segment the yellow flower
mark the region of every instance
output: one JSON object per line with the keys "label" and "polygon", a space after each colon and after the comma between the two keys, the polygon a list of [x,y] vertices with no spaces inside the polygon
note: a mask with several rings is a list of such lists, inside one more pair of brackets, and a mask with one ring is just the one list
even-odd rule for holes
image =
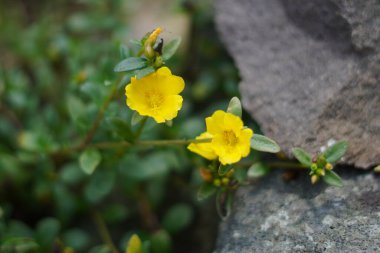
{"label": "yellow flower", "polygon": [[243,126],[243,122],[238,116],[218,110],[210,117],[206,118],[206,124],[207,132],[200,135],[196,139],[208,138],[212,138],[211,143],[199,143],[195,144],[193,143],[188,146],[188,149],[206,158],[211,160],[217,157],[223,165],[236,163],[241,160],[241,158],[248,156],[250,152],[250,141],[253,134],[252,130]]}
{"label": "yellow flower", "polygon": [[158,123],[162,123],[176,117],[182,106],[183,98],[179,94],[184,88],[184,81],[181,77],[173,75],[168,67],[160,67],[157,71],[138,80],[134,77],[131,78],[131,83],[128,84],[125,89],[127,98],[126,101],[128,106],[133,110],[137,111],[140,115],[152,117]]}
{"label": "yellow flower", "polygon": [[[212,160],[216,159],[218,157],[217,156],[214,151],[212,146],[211,143],[191,143],[188,147],[189,150],[202,156],[207,159]],[[196,140],[202,139],[206,139],[214,137],[209,133],[205,132],[195,138],[197,139]]]}

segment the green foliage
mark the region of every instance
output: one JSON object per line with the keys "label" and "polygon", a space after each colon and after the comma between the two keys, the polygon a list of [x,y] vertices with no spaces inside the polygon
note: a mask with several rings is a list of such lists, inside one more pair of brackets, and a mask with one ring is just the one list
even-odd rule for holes
{"label": "green foliage", "polygon": [[101,155],[99,151],[95,149],[87,149],[80,155],[79,160],[81,168],[86,174],[90,175],[94,172],[96,168],[99,164],[101,160]]}
{"label": "green foliage", "polygon": [[256,178],[261,177],[267,174],[271,171],[269,167],[264,164],[259,162],[260,163],[255,163],[251,166],[249,168],[247,174],[248,178]]}
{"label": "green foliage", "polygon": [[332,171],[326,171],[326,175],[323,178],[324,182],[325,182],[330,185],[338,187],[342,187],[343,185],[342,179],[336,173]]}
{"label": "green foliage", "polygon": [[174,234],[182,230],[188,226],[191,222],[193,218],[193,212],[192,207],[186,204],[175,204],[177,205],[171,207],[164,216],[163,219],[162,224],[165,229],[169,232],[173,234]]}
{"label": "green foliage", "polygon": [[53,218],[46,218],[42,220],[37,224],[35,239],[42,248],[47,249],[48,249],[52,246],[55,239],[57,237],[60,230],[60,223],[57,219]]}
{"label": "green foliage", "polygon": [[251,140],[251,147],[252,149],[264,152],[274,153],[278,153],[280,150],[280,148],[276,142],[265,136],[258,134],[254,134]]}
{"label": "green foliage", "polygon": [[[112,252],[103,237],[107,228],[115,245],[122,245],[119,252],[138,253],[180,251],[173,242],[196,237],[190,228],[201,225],[206,212],[195,212],[208,207],[196,202],[193,189],[200,187],[197,196],[201,201],[214,196],[218,213],[223,219],[231,213],[234,190],[252,177],[263,175],[269,171],[264,161],[258,164],[259,154],[253,151],[242,163],[231,166],[220,166],[216,164],[209,170],[212,180],[201,179],[194,167],[207,167],[206,161],[189,154],[184,145],[169,148],[163,145],[133,145],[147,140],[192,139],[204,129],[204,118],[215,110],[228,107],[227,111],[241,117],[242,111],[238,89],[238,73],[232,61],[223,49],[213,29],[210,9],[200,6],[209,6],[209,2],[192,3],[192,24],[198,33],[180,48],[181,38],[166,42],[165,32],[159,36],[165,37],[161,54],[158,46],[160,39],[146,48],[147,38],[122,44],[131,38],[133,28],[122,18],[136,14],[130,12],[138,1],[85,1],[75,4],[71,1],[44,1],[40,3],[25,1],[21,4],[5,1],[0,2],[0,50],[3,54],[0,75],[0,253],[53,252],[68,252],[72,249],[76,252],[105,253]],[[126,106],[124,87],[135,77],[140,79],[164,65],[168,65],[174,74],[186,77],[185,101],[178,117],[159,126]],[[276,153],[281,150],[275,142],[262,135],[254,134],[251,144],[253,150]],[[324,152],[327,162],[339,161],[347,145],[341,144]],[[335,185],[339,184],[338,178],[326,170],[325,180]],[[94,220],[94,213],[98,213],[106,228]],[[244,165],[245,161],[253,166],[248,170]],[[256,124],[245,119],[246,126]],[[128,249],[124,245],[130,237]],[[198,249],[205,245],[192,245]],[[117,240],[124,237],[123,244]]]}
{"label": "green foliage", "polygon": [[217,189],[216,188],[214,185],[207,183],[203,183],[200,187],[198,191],[198,192],[197,196],[198,200],[203,200],[210,197],[214,194],[215,194]]}
{"label": "green foliage", "polygon": [[300,148],[293,148],[292,151],[296,159],[302,164],[308,167],[310,167],[312,163],[311,155],[304,150]]}
{"label": "green foliage", "polygon": [[159,230],[161,231],[157,231],[151,238],[151,248],[153,253],[170,253],[171,251],[172,246],[171,245],[171,239],[169,234],[164,230]]}
{"label": "green foliage", "polygon": [[114,71],[117,72],[124,72],[141,69],[147,67],[147,60],[139,57],[130,57],[120,62],[115,66]]}
{"label": "green foliage", "polygon": [[340,160],[346,152],[348,147],[348,142],[343,140],[344,141],[340,141],[327,148],[323,153],[326,159],[329,163],[334,163]]}
{"label": "green foliage", "polygon": [[165,61],[169,60],[174,55],[178,48],[181,43],[181,38],[179,37],[177,38],[176,38],[166,44],[165,45],[163,48],[163,52],[162,57]]}
{"label": "green foliage", "polygon": [[241,103],[239,99],[240,98],[234,97],[230,100],[227,110],[227,112],[231,113],[239,117],[243,116],[242,115],[242,110]]}

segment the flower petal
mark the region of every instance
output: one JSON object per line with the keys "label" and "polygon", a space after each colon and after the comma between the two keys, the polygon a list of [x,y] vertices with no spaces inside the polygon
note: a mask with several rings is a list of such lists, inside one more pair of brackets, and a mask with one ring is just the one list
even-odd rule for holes
{"label": "flower petal", "polygon": [[206,126],[207,132],[208,132],[214,135],[215,134],[222,133],[225,128],[224,127],[224,117],[226,113],[225,112],[221,110],[216,110],[211,117],[207,117],[206,120]]}
{"label": "flower petal", "polygon": [[[191,143],[187,148],[191,151],[200,155],[207,159],[212,160],[216,159],[218,157],[217,156],[214,151],[212,146],[211,143]],[[195,138],[198,139],[203,139],[212,138],[212,135],[209,133],[205,132]]]}

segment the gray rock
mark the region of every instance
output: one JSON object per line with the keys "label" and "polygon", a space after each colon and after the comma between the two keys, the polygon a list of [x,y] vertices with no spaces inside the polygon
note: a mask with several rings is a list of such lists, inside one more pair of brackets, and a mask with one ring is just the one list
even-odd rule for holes
{"label": "gray rock", "polygon": [[221,37],[238,66],[242,80],[240,86],[243,106],[259,123],[264,133],[278,142],[285,152],[289,155],[292,147],[301,146],[311,152],[316,152],[331,139],[339,140],[344,139],[349,141],[350,147],[344,162],[363,168],[380,163],[380,0],[313,0],[217,0],[215,3],[217,27]]}
{"label": "gray rock", "polygon": [[344,188],[327,187],[323,182],[311,187],[306,172],[294,181],[287,183],[281,180],[281,174],[277,172],[259,181],[252,186],[244,188],[240,188],[235,196],[233,215],[225,222],[221,224],[217,245],[215,253],[264,253],[276,252],[280,253],[315,252],[331,252],[348,253],[357,252],[376,253],[380,252],[380,177],[370,173],[358,173],[352,170],[345,169],[338,172],[344,178]]}

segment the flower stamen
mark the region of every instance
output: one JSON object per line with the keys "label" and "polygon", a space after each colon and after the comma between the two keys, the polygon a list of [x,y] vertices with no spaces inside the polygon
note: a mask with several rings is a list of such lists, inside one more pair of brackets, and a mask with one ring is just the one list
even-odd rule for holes
{"label": "flower stamen", "polygon": [[223,131],[223,139],[226,145],[229,146],[234,146],[238,143],[238,139],[233,131],[229,130],[225,130],[227,131]]}

